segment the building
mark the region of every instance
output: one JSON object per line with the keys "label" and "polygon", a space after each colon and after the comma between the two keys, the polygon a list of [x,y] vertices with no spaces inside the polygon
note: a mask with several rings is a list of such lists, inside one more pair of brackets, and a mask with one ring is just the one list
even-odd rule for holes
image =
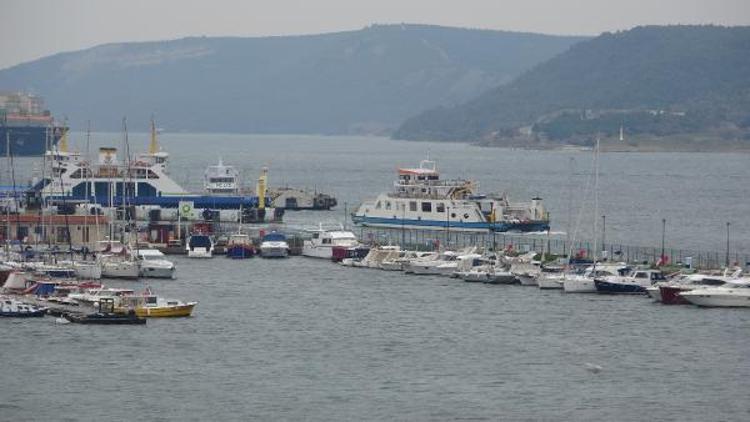
{"label": "building", "polygon": [[[104,240],[108,232],[108,218],[104,216],[72,215],[49,215],[11,214],[0,216],[0,241],[5,244],[9,232],[11,240],[18,240],[25,244],[47,244],[65,246],[69,243],[76,247],[87,246],[90,250],[95,250],[97,241]],[[68,233],[70,233],[70,242],[68,240]]]}

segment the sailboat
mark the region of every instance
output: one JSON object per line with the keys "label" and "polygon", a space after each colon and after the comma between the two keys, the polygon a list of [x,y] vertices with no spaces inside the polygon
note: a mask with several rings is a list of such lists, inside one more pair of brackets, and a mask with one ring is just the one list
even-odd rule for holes
{"label": "sailboat", "polygon": [[593,231],[594,244],[593,253],[593,264],[592,268],[587,269],[585,273],[581,275],[565,275],[563,282],[563,290],[567,293],[596,293],[597,291],[594,278],[597,274],[596,264],[598,244],[597,246],[598,214],[599,214],[598,205],[598,192],[599,170],[600,141],[597,137],[594,158],[594,211],[593,220],[594,218]]}

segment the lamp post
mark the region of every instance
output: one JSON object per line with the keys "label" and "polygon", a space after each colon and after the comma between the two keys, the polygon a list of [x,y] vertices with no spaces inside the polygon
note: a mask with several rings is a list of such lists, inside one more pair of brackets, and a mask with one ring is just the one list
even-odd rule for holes
{"label": "lamp post", "polygon": [[730,222],[726,222],[726,227],[727,231],[726,236],[726,266],[729,267],[730,261],[730,257],[729,259],[730,253],[730,246],[729,242],[730,230]]}
{"label": "lamp post", "polygon": [[665,240],[666,222],[666,218],[662,218],[662,229],[661,250],[661,257],[662,263],[665,255]]}

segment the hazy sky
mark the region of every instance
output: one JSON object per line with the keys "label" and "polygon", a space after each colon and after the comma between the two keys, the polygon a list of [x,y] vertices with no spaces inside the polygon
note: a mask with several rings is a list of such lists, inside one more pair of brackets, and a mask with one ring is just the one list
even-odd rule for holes
{"label": "hazy sky", "polygon": [[464,0],[458,1],[446,0],[205,0],[0,0],[0,68],[59,52],[80,49],[111,42],[169,39],[195,35],[218,35],[251,36],[313,33],[358,29],[373,23],[423,23],[467,27],[562,34],[594,34],[648,24],[709,23],[728,25],[750,25],[750,0]]}

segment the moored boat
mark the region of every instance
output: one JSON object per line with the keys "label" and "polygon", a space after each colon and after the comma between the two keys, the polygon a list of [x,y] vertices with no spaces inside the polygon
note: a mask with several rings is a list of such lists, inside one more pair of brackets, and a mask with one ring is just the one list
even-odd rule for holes
{"label": "moored boat", "polygon": [[42,317],[46,314],[47,310],[46,308],[36,306],[36,305],[29,304],[7,297],[0,297],[0,317],[12,317],[19,318],[38,317]]}
{"label": "moored boat", "polygon": [[666,281],[664,275],[658,270],[635,270],[626,276],[608,276],[595,278],[594,283],[596,287],[597,293],[610,294],[645,294],[647,288],[658,282]]}
{"label": "moored boat", "polygon": [[250,239],[249,235],[242,233],[235,233],[230,235],[226,248],[226,257],[234,259],[243,259],[255,256],[256,250]]}
{"label": "moored boat", "polygon": [[[340,260],[348,257],[346,252],[350,250],[352,251],[362,246],[353,233],[342,228],[334,229],[326,229],[321,225],[316,229],[310,230],[311,234],[311,239],[305,240],[303,244],[302,255],[309,257]],[[340,250],[339,254],[344,256],[334,256],[334,249]]]}
{"label": "moored boat", "polygon": [[260,249],[260,253],[263,258],[284,258],[288,256],[290,248],[285,234],[273,231],[264,235],[261,241]]}
{"label": "moored boat", "polygon": [[186,250],[189,258],[212,258],[214,250],[214,243],[212,238],[208,235],[201,233],[191,234],[186,243]]}
{"label": "moored boat", "polygon": [[746,278],[731,281],[722,286],[697,289],[679,293],[680,296],[690,303],[702,307],[750,307],[750,279]]}

